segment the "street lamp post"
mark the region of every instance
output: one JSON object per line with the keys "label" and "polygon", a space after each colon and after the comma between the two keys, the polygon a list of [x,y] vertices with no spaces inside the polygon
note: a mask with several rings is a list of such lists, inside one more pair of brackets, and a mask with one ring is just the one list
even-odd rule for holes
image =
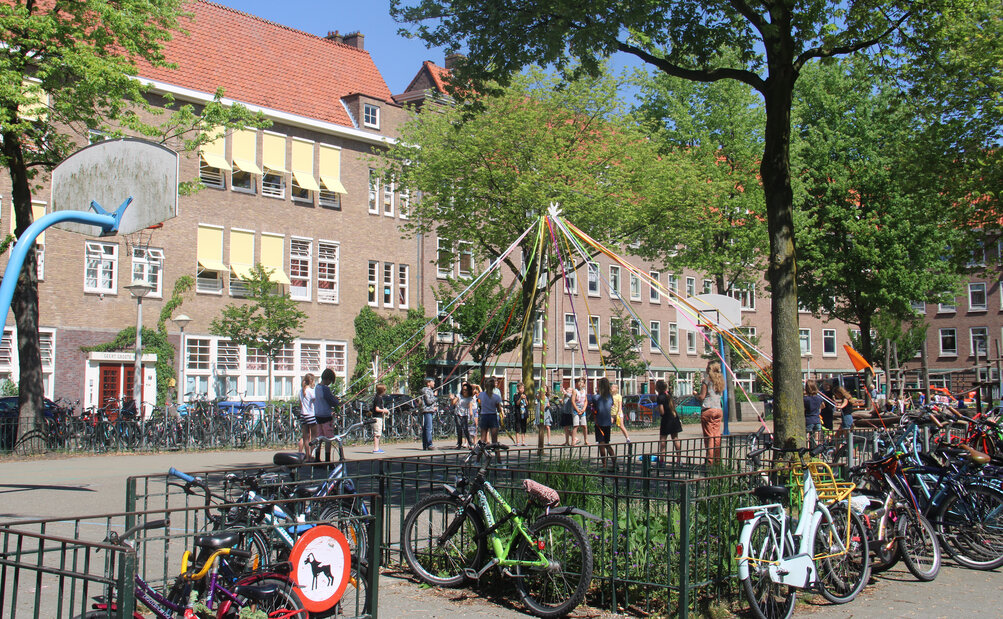
{"label": "street lamp post", "polygon": [[191,318],[184,314],[180,314],[171,320],[178,326],[180,330],[178,379],[176,387],[177,396],[175,404],[183,403],[185,386],[184,377],[184,367],[185,363],[184,356],[185,346],[184,333],[185,327],[190,323]]}
{"label": "street lamp post", "polygon": [[134,372],[133,389],[133,398],[137,413],[140,417],[141,443],[145,448],[145,416],[142,404],[142,306],[143,298],[152,291],[152,287],[148,282],[137,280],[126,287],[137,301],[137,315]]}

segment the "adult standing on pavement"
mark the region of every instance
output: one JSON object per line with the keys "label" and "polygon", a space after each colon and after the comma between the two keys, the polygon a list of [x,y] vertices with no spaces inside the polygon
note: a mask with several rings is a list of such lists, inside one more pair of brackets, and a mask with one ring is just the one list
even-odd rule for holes
{"label": "adult standing on pavement", "polygon": [[699,397],[701,401],[701,426],[704,437],[708,465],[713,465],[720,459],[722,424],[723,420],[722,397],[725,385],[720,361],[711,361],[708,365],[702,381]]}
{"label": "adult standing on pavement", "polygon": [[389,411],[386,407],[384,396],[387,390],[386,384],[377,384],[374,397],[371,408],[371,412],[374,422],[372,429],[374,441],[374,446],[373,453],[381,454],[386,452],[380,448],[380,441],[384,426],[384,420]]}
{"label": "adult standing on pavement", "polygon": [[423,450],[433,450],[433,424],[437,406],[437,399],[434,390],[435,379],[429,376],[425,381],[425,385],[421,392],[423,421],[422,426],[422,446]]}
{"label": "adult standing on pavement", "polygon": [[682,425],[672,397],[672,391],[664,379],[658,379],[655,384],[656,394],[656,402],[655,406],[660,416],[659,443],[659,458],[662,463],[667,462],[667,445],[670,435],[673,441],[674,453],[674,462],[679,465],[682,446],[679,435],[682,431]]}
{"label": "adult standing on pavement", "polygon": [[[321,373],[321,383],[315,387],[314,411],[317,424],[318,437],[333,438],[333,414],[340,406],[340,400],[331,392],[330,385],[335,381],[335,375],[332,369],[328,368]],[[331,444],[327,442],[325,452],[325,459],[330,460]],[[319,454],[319,447],[317,453]]]}
{"label": "adult standing on pavement", "polygon": [[480,410],[478,424],[481,436],[481,441],[487,442],[490,435],[490,443],[497,443],[500,424],[499,421],[499,410],[502,403],[500,395],[495,388],[495,380],[493,377],[487,379],[485,390],[477,396],[480,406]]}
{"label": "adult standing on pavement", "polygon": [[463,443],[465,439],[468,447],[472,449],[473,445],[469,432],[469,424],[472,417],[473,401],[474,399],[472,387],[469,382],[464,382],[461,387],[459,396],[455,395],[450,396],[454,401],[454,412],[457,435],[457,449],[463,448]]}
{"label": "adult standing on pavement", "polygon": [[574,397],[575,393],[573,387],[569,386],[563,390],[564,397],[561,409],[561,426],[563,427],[565,438],[564,446],[572,446],[577,445],[577,438],[574,434],[575,430],[574,419]]}
{"label": "adult standing on pavement", "polygon": [[607,455],[609,459],[610,468],[615,468],[616,460],[610,442],[611,430],[613,422],[612,413],[614,402],[608,378],[602,377],[598,382],[598,392],[595,398],[595,437],[603,468],[607,467]]}
{"label": "adult standing on pavement", "polygon": [[317,425],[314,411],[315,393],[315,376],[311,373],[307,373],[304,377],[301,384],[301,390],[299,395],[300,407],[301,439],[299,445],[299,450],[305,454],[309,454],[309,443],[317,436]]}
{"label": "adult standing on pavement", "polygon": [[517,392],[512,404],[514,440],[518,446],[526,446],[526,436],[528,424],[529,408],[529,403],[524,384],[520,381],[517,386]]}
{"label": "adult standing on pavement", "polygon": [[819,392],[815,379],[807,379],[805,387],[805,393],[803,398],[806,429],[808,436],[818,443],[821,437],[821,429],[822,425],[821,416],[821,410],[823,403],[823,399]]}

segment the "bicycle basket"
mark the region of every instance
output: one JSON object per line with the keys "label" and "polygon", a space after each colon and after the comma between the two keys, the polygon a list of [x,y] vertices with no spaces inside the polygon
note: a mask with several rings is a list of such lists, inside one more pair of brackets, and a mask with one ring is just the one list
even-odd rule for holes
{"label": "bicycle basket", "polygon": [[531,501],[541,507],[549,508],[557,506],[560,502],[560,498],[557,491],[544,485],[526,478],[523,482],[523,487]]}

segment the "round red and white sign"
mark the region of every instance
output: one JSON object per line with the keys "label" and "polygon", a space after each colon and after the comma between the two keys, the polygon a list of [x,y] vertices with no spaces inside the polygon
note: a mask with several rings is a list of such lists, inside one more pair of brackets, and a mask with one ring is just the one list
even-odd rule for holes
{"label": "round red and white sign", "polygon": [[319,525],[308,530],[298,538],[290,554],[292,566],[291,578],[297,586],[297,592],[304,607],[311,612],[322,612],[330,609],[341,599],[347,586],[350,572],[350,555],[348,543],[344,534],[338,528],[328,525]]}

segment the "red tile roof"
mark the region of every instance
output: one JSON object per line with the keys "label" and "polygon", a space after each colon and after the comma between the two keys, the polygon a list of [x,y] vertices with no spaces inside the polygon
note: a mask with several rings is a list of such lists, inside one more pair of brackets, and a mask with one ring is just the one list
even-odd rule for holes
{"label": "red tile roof", "polygon": [[146,78],[210,94],[222,86],[225,97],[243,103],[256,105],[349,127],[353,124],[340,99],[348,94],[357,93],[388,101],[392,100],[390,91],[368,52],[284,26],[234,9],[203,0],[194,0],[183,7],[193,16],[182,20],[182,27],[189,35],[176,34],[165,46],[166,58],[177,65],[177,70],[140,64],[139,75]]}
{"label": "red tile roof", "polygon": [[439,92],[445,94],[445,80],[450,76],[450,71],[437,65],[430,61],[424,61],[424,66],[428,71]]}

